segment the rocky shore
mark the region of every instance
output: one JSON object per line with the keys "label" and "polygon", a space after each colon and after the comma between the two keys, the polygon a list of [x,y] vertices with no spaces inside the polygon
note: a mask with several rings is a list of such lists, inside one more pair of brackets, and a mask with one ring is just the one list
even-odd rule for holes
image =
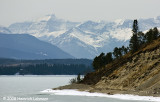
{"label": "rocky shore", "polygon": [[160,97],[160,93],[157,92],[160,90],[160,89],[158,89],[154,91],[150,91],[146,90],[144,91],[130,90],[121,90],[107,89],[102,89],[98,88],[100,89],[94,87],[93,85],[78,84],[71,84],[69,85],[61,86],[57,88],[53,88],[53,90],[58,90],[71,89],[75,89],[79,91],[87,91],[92,93],[96,92],[99,93],[103,93],[111,95],[118,94],[129,94],[133,95],[146,96]]}

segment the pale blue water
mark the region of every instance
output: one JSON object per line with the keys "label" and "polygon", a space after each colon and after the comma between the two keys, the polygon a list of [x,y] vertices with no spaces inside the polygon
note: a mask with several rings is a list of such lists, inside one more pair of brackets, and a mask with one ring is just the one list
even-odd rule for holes
{"label": "pale blue water", "polygon": [[[32,76],[0,76],[0,102],[147,102],[145,101],[139,101],[123,100],[110,98],[96,97],[78,96],[65,96],[46,94],[41,93],[40,91],[42,91],[46,89],[54,88],[59,86],[63,86],[64,85],[69,84],[69,80],[75,77],[77,76],[39,76],[34,76],[30,75]],[[40,99],[39,101],[35,99]],[[28,99],[29,100],[24,100],[24,99]],[[42,100],[43,99],[45,100]]]}

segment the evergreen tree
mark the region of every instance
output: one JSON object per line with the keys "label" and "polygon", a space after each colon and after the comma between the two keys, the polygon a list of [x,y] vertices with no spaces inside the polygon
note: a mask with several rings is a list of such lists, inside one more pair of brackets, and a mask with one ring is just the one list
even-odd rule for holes
{"label": "evergreen tree", "polygon": [[124,55],[128,53],[128,48],[127,48],[123,46],[121,47],[122,51],[122,53],[121,51],[122,55]]}
{"label": "evergreen tree", "polygon": [[144,44],[145,44],[146,40],[145,35],[143,32],[138,32],[138,36],[139,44],[140,46]]}
{"label": "evergreen tree", "polygon": [[105,55],[106,54],[102,53],[100,55],[95,57],[92,64],[95,70],[96,70],[104,66],[105,64]]}
{"label": "evergreen tree", "polygon": [[153,40],[157,39],[159,35],[159,32],[156,26],[155,28],[154,26],[153,31]]}
{"label": "evergreen tree", "polygon": [[81,79],[80,76],[80,72],[77,76],[77,83],[80,83]]}
{"label": "evergreen tree", "polygon": [[147,32],[145,36],[146,38],[146,42],[149,43],[158,38],[159,36],[159,32],[156,26],[155,28],[151,29]]}
{"label": "evergreen tree", "polygon": [[121,57],[123,53],[123,52],[122,48],[118,48],[118,53],[119,57]]}
{"label": "evergreen tree", "polygon": [[128,53],[129,48],[127,46],[127,48],[123,46],[119,48],[117,47],[115,47],[113,53],[114,56],[117,60],[119,58],[127,53]]}
{"label": "evergreen tree", "polygon": [[153,38],[153,30],[151,29],[146,33],[145,37],[146,35],[146,42],[148,43],[152,42]]}
{"label": "evergreen tree", "polygon": [[134,20],[133,25],[133,29],[132,30],[133,34],[130,40],[130,45],[129,43],[130,49],[132,53],[135,52],[139,49],[140,45],[140,41],[138,37],[138,21],[136,20]]}
{"label": "evergreen tree", "polygon": [[115,47],[113,53],[113,54],[116,59],[119,58],[119,51],[118,47]]}
{"label": "evergreen tree", "polygon": [[134,33],[132,34],[137,34],[139,29],[138,26],[138,21],[136,20],[134,20],[132,28],[133,27],[132,31]]}
{"label": "evergreen tree", "polygon": [[105,54],[103,53],[101,53],[99,57],[100,61],[100,67],[104,66],[105,64]]}
{"label": "evergreen tree", "polygon": [[96,70],[97,70],[99,65],[98,64],[98,57],[96,56],[93,61],[92,65],[95,71]]}
{"label": "evergreen tree", "polygon": [[112,53],[110,52],[106,54],[105,59],[105,64],[107,64],[113,61]]}
{"label": "evergreen tree", "polygon": [[133,34],[132,38],[131,36],[129,47],[130,45],[130,49],[132,53],[137,51],[139,49],[139,45],[138,36],[135,34]]}
{"label": "evergreen tree", "polygon": [[122,51],[122,55],[126,54],[125,53],[125,47],[123,46],[121,47]]}

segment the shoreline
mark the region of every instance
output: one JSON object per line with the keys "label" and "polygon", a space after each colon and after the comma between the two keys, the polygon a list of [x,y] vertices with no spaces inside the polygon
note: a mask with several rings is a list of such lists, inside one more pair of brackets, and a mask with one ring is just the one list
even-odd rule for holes
{"label": "shoreline", "polygon": [[131,95],[146,96],[159,97],[160,99],[160,93],[153,93],[146,91],[142,91],[128,90],[120,90],[106,89],[98,89],[94,87],[94,85],[77,84],[71,84],[69,85],[61,86],[57,88],[53,88],[53,90],[64,90],[68,89],[72,90],[85,91],[92,93],[101,93],[110,95],[119,94],[126,94]]}
{"label": "shoreline", "polygon": [[99,90],[93,89],[93,86],[92,85],[76,84],[70,84],[72,85],[59,86],[61,87],[51,89],[47,89],[43,91],[40,92],[54,95],[60,95],[77,96],[84,96],[101,97],[112,98],[116,99],[129,100],[138,100],[142,101],[140,100],[147,101],[158,102],[160,101],[160,97],[156,96],[158,97],[147,95],[148,96],[142,95],[144,96],[140,95],[136,94],[136,93],[124,91],[116,90]]}

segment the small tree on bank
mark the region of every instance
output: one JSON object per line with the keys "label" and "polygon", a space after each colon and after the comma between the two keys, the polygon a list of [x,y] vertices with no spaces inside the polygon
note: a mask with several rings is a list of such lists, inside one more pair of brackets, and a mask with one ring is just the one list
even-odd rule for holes
{"label": "small tree on bank", "polygon": [[81,80],[80,73],[77,75],[77,83],[80,83]]}
{"label": "small tree on bank", "polygon": [[70,81],[70,84],[80,83],[82,79],[81,78],[80,73],[79,73],[76,78],[72,78]]}

